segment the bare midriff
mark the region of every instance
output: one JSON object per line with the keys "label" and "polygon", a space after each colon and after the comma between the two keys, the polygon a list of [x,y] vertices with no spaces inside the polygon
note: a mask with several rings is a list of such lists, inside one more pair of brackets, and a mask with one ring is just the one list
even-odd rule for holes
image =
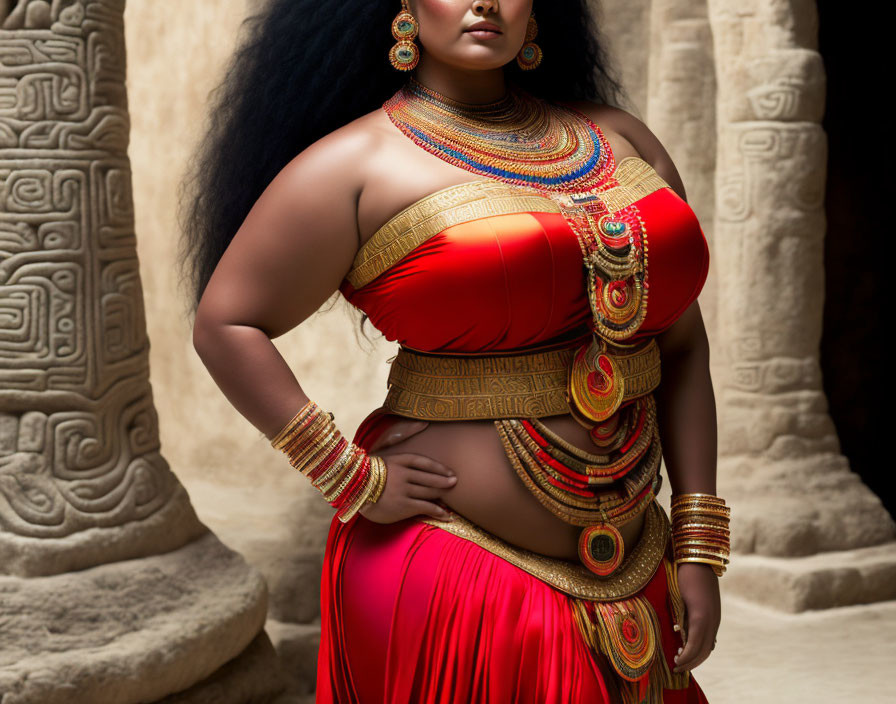
{"label": "bare midriff", "polygon": [[[408,452],[428,456],[452,469],[458,477],[456,484],[442,494],[441,503],[507,542],[549,556],[578,561],[577,541],[583,527],[567,523],[547,509],[526,487],[511,465],[492,420],[465,420],[445,422],[430,422],[426,428],[394,444],[373,452],[381,457]],[[588,452],[597,453],[598,449],[592,442],[586,429],[568,414],[540,418],[546,426],[569,443]],[[629,554],[639,540],[646,513],[642,511],[638,516],[617,527],[623,538],[625,555]]]}

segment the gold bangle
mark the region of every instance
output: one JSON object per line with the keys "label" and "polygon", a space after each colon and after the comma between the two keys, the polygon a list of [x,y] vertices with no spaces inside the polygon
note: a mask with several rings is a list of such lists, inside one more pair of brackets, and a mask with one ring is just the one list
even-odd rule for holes
{"label": "gold bangle", "polygon": [[318,458],[327,454],[342,440],[342,435],[334,425],[318,428],[312,427],[307,430],[307,437],[304,444],[300,445],[288,452],[291,464],[302,472],[308,466],[317,466]]}
{"label": "gold bangle", "polygon": [[[363,458],[359,457],[352,457],[341,465],[342,469],[340,474],[331,482],[328,483],[326,487],[318,487],[322,492],[328,502],[336,501],[350,482],[359,469]],[[333,489],[334,485],[337,488]]]}
{"label": "gold bangle", "polygon": [[337,514],[339,518],[342,522],[346,522],[351,519],[364,503],[369,495],[375,480],[373,465],[365,478],[365,482],[358,492],[358,493],[350,503],[341,513]]}
{"label": "gold bangle", "polygon": [[726,521],[730,520],[730,511],[725,511],[714,509],[701,508],[696,510],[679,510],[673,509],[669,518],[673,523],[685,520],[692,520],[696,518],[705,517],[713,520]]}
{"label": "gold bangle", "polygon": [[[272,446],[285,452],[292,466],[299,470],[303,475],[310,476],[326,461],[327,465],[321,474],[312,480],[312,485],[320,491],[330,504],[340,504],[340,498],[348,499],[348,504],[341,504],[338,510],[341,520],[348,520],[372,494],[382,481],[375,463],[371,464],[369,476],[364,478],[364,485],[353,488],[350,496],[342,494],[364,466],[366,451],[344,437],[335,425],[333,413],[324,411],[310,399],[284,426],[271,441]],[[345,445],[335,458],[331,457],[340,445]]]}
{"label": "gold bangle", "polygon": [[375,455],[371,455],[371,461],[376,463],[378,469],[377,476],[377,484],[374,491],[368,500],[370,504],[376,503],[382,494],[385,487],[386,481],[387,467],[385,461],[382,457]]}
{"label": "gold bangle", "polygon": [[[334,486],[338,486],[345,478],[346,474],[351,474],[355,458],[352,452],[352,446],[346,443],[341,453],[335,458],[326,472],[317,480],[316,485],[319,490],[328,495]],[[345,439],[340,437],[340,442],[345,443]]]}
{"label": "gold bangle", "polygon": [[[299,457],[291,458],[291,464],[304,475],[309,476],[320,464],[323,458],[328,456],[343,440],[341,434],[333,434],[323,439],[318,440],[318,444],[312,450]],[[321,475],[313,479],[314,484],[318,485],[329,480],[338,472],[340,465],[330,465]]]}
{"label": "gold bangle", "polygon": [[721,531],[726,531],[730,530],[730,524],[726,521],[713,521],[707,517],[701,520],[683,521],[677,525],[680,529],[705,528]]}
{"label": "gold bangle", "polygon": [[[317,405],[311,399],[298,410],[298,411],[271,440],[271,445],[277,449],[282,449],[282,446],[287,442],[295,426],[308,415],[318,409]],[[333,414],[329,414],[332,418]]]}
{"label": "gold bangle", "polygon": [[672,495],[671,500],[673,504],[683,501],[696,500],[702,500],[710,502],[714,502],[724,504],[725,500],[717,495],[699,492],[693,492],[689,493],[685,493]]}
{"label": "gold bangle", "polygon": [[688,544],[682,545],[674,541],[675,553],[700,553],[717,554],[721,557],[726,557],[730,554],[727,547],[718,545],[709,545],[705,543],[697,544]]}

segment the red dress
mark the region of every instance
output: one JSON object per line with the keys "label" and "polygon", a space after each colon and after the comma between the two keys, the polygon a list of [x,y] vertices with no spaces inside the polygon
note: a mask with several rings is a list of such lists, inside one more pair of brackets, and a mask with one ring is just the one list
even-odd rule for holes
{"label": "red dress", "polygon": [[[317,703],[458,704],[566,704],[643,701],[649,679],[645,674],[636,686],[626,685],[610,658],[589,645],[575,621],[572,597],[480,545],[413,517],[390,525],[376,524],[357,514],[344,525],[334,517],[328,536],[321,585],[321,639],[317,675]],[[355,262],[371,257],[339,289],[389,340],[420,351],[463,354],[529,349],[587,338],[590,318],[582,251],[564,216],[529,200],[494,214],[469,209],[456,197],[481,187],[468,181],[432,194],[398,213],[366,243]],[[697,297],[708,275],[709,251],[701,227],[688,204],[666,185],[635,201],[649,245],[649,304],[637,336],[654,335],[668,328]],[[652,688],[649,701],[697,704],[707,700],[690,673],[669,674],[681,639],[671,626],[682,617],[670,541],[653,575],[634,597],[655,616],[656,655],[650,678],[664,685]],[[397,417],[376,409],[361,423],[353,441],[367,449]],[[641,643],[629,630],[634,622],[621,619],[620,636]],[[643,167],[645,162],[628,156],[619,165]]]}

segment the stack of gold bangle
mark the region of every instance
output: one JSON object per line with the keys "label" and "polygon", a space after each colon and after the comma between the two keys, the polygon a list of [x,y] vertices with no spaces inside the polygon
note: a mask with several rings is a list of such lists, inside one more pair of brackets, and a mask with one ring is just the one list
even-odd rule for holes
{"label": "stack of gold bangle", "polygon": [[291,465],[310,478],[314,487],[321,491],[325,499],[336,509],[339,520],[345,523],[367,502],[373,505],[379,498],[386,484],[386,465],[382,458],[369,454],[362,448],[347,440],[335,426],[333,414],[322,410],[317,404],[309,400],[270,442],[272,446],[287,453]]}
{"label": "stack of gold bangle", "polygon": [[673,495],[671,506],[671,520],[675,563],[688,562],[698,562],[711,565],[718,578],[723,575],[729,562],[730,546],[730,507],[726,506],[724,500],[712,494],[699,493]]}

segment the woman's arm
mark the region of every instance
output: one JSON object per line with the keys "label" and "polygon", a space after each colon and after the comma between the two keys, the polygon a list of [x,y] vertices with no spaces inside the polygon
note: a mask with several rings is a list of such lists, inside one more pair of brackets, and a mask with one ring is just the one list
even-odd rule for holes
{"label": "woman's arm", "polygon": [[200,300],[193,329],[193,345],[206,368],[233,406],[270,440],[309,399],[272,341],[312,315],[336,291],[358,250],[357,201],[363,183],[362,156],[369,148],[368,139],[361,132],[341,129],[315,142],[286,165],[259,197],[223,255]]}
{"label": "woman's arm", "polygon": [[680,494],[697,492],[716,494],[717,423],[715,399],[709,369],[709,345],[698,302],[694,301],[668,330],[657,336],[661,359],[661,383],[654,393],[657,403],[659,428],[663,451],[663,456],[673,493]]}
{"label": "woman's arm", "polygon": [[[716,409],[709,369],[709,347],[698,303],[694,301],[667,331],[657,336],[661,357],[661,383],[654,393],[657,403],[658,422],[664,460],[674,495],[698,492],[716,495],[716,466],[717,432]],[[678,586],[685,605],[685,622],[681,624],[683,644],[675,658],[675,672],[693,669],[711,655],[721,618],[721,604],[718,578],[710,565],[694,562],[684,562],[677,565]]]}
{"label": "woman's arm", "polygon": [[[309,318],[336,290],[351,266],[359,246],[357,204],[366,177],[363,171],[368,156],[376,149],[364,132],[342,128],[314,143],[282,169],[253,206],[217,266],[200,301],[193,330],[193,345],[207,369],[232,405],[271,441],[310,401],[272,341]],[[437,502],[457,481],[450,469],[434,459],[414,453],[393,454],[382,460],[384,472],[366,471],[353,443],[344,444],[336,425],[319,425],[324,409],[314,409],[310,428],[301,431],[303,437],[321,448],[341,447],[338,454],[306,454],[285,449],[293,466],[316,477],[316,485],[347,521],[357,511],[373,522],[390,523],[418,514],[449,520],[449,513]],[[401,431],[405,436],[420,431],[420,424],[406,423]],[[322,479],[332,469],[340,480],[334,485]],[[363,490],[353,483],[361,471]],[[363,497],[376,496],[372,503]],[[353,500],[362,497],[361,507]]]}

